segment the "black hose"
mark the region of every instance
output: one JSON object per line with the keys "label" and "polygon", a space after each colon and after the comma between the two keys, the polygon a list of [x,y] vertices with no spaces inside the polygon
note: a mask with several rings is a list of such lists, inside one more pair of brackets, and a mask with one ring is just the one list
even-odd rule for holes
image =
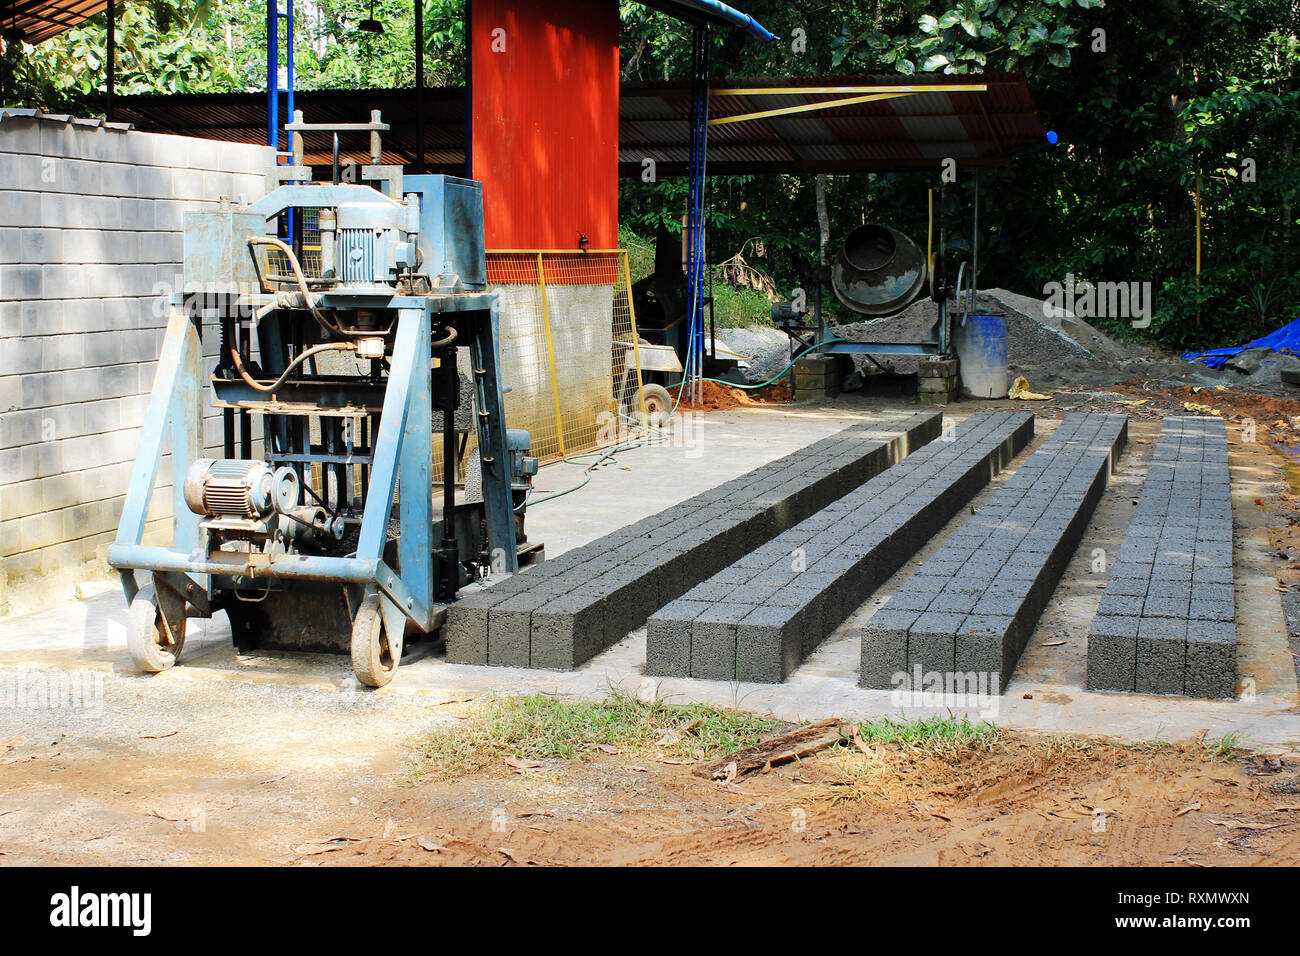
{"label": "black hose", "polygon": [[236,369],[243,380],[248,386],[258,391],[266,393],[274,392],[282,386],[294,370],[308,358],[325,351],[338,350],[356,351],[356,343],[346,342],[336,342],[334,343],[324,343],[307,349],[289,363],[281,375],[269,385],[260,384],[247,373],[236,348],[232,347],[230,351]]}

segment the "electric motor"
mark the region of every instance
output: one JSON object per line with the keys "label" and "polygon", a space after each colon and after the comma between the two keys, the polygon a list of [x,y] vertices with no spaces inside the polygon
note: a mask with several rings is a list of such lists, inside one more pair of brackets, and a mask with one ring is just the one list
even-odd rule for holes
{"label": "electric motor", "polygon": [[[230,459],[197,459],[187,471],[184,490],[186,503],[192,511],[201,516],[248,518],[263,518],[275,510],[277,493],[288,493],[284,479],[278,480],[267,462]],[[295,479],[293,492],[296,500],[297,485]]]}

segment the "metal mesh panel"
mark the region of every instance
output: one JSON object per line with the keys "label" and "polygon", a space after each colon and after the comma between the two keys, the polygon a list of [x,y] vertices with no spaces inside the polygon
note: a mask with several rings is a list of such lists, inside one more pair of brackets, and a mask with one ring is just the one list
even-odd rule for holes
{"label": "metal mesh panel", "polygon": [[489,251],[487,257],[489,287],[500,295],[500,347],[503,381],[512,390],[504,396],[508,427],[530,430],[533,454],[545,462],[583,453],[617,440],[616,416],[623,401],[623,411],[639,410],[641,381],[635,320],[632,310],[626,251],[586,252]]}
{"label": "metal mesh panel", "polygon": [[[303,207],[294,209],[294,215],[300,217],[302,241],[300,263],[304,276],[309,279],[319,278],[321,273],[321,237],[319,225],[319,208]],[[293,283],[295,279],[287,258],[281,250],[266,246],[257,246],[254,251],[259,258],[262,274],[272,283]]]}

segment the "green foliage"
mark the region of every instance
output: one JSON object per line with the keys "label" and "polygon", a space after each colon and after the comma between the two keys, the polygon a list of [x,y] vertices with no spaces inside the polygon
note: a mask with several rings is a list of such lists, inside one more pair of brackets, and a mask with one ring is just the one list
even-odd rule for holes
{"label": "green foliage", "polygon": [[[119,94],[188,92],[231,87],[236,78],[223,43],[211,25],[219,0],[126,0],[119,9],[116,33],[116,89]],[[103,13],[37,47],[16,43],[3,54],[13,83],[6,83],[6,99],[53,110],[77,103],[87,94],[104,92],[107,54],[107,31]]]}
{"label": "green foliage", "polygon": [[[1095,0],[986,0],[823,3],[809,6],[752,0],[744,8],[784,39],[770,46],[746,41],[731,30],[716,33],[714,63],[719,75],[899,75],[1024,70],[1046,126],[1060,135],[1060,143],[981,173],[980,283],[1042,296],[1044,284],[1072,273],[1081,281],[1152,282],[1155,310],[1151,334],[1177,348],[1235,343],[1255,337],[1300,314],[1300,170],[1293,158],[1300,121],[1300,11],[1291,0],[1169,0],[1142,4]],[[755,262],[787,290],[799,284],[798,264],[816,261],[818,237],[811,176],[714,177],[708,216],[712,257],[720,261],[759,235],[769,248],[766,261]],[[927,188],[939,185],[937,174],[831,176],[827,194],[834,246],[862,221],[884,221],[924,242]],[[634,4],[624,4],[624,76],[649,80],[684,75],[689,69],[685,28]],[[648,236],[659,219],[675,224],[685,206],[683,183],[626,184],[621,197],[623,219]],[[936,217],[947,233],[949,257],[969,257],[973,179],[968,171],[946,189]],[[1196,281],[1196,190],[1199,182],[1202,213],[1202,275]],[[790,41],[796,26],[807,34],[807,51],[794,52]],[[1126,321],[1116,321],[1110,331],[1136,334]],[[1255,161],[1253,182],[1244,176],[1246,159]]]}
{"label": "green foliage", "polygon": [[771,316],[771,302],[762,294],[750,289],[736,288],[732,286],[715,282],[712,291],[714,303],[714,317],[717,328],[745,328],[753,326],[772,325]]}
{"label": "green foliage", "polygon": [[[258,91],[266,89],[266,3],[241,0],[120,0],[116,28],[117,55],[116,86],[117,94]],[[320,0],[309,7],[300,4],[295,19],[295,88],[300,89],[357,89],[413,86],[415,77],[413,46],[414,12],[409,0],[375,0],[373,17],[385,26],[381,35],[356,30],[358,24],[372,14],[370,0]],[[5,51],[6,67],[12,72],[9,100],[48,109],[88,113],[87,99],[104,93],[108,32],[104,13],[36,47],[20,43]],[[424,0],[425,80],[432,87],[464,84],[464,0]],[[286,26],[280,23],[282,68]]]}

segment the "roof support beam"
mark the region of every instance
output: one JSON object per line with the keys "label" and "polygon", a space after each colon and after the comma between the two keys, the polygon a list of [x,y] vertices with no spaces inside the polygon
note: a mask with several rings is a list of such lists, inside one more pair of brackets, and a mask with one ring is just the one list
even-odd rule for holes
{"label": "roof support beam", "polygon": [[824,86],[764,87],[734,88],[713,88],[710,94],[715,97],[808,94],[846,94],[891,93],[907,94],[918,93],[986,92],[988,88],[987,84],[929,84],[912,86]]}
{"label": "roof support beam", "polygon": [[[829,109],[852,105],[904,97],[927,92],[935,92],[934,88],[929,89],[908,87],[894,90],[813,103],[808,103],[782,108],[714,118],[708,121],[708,126],[718,126],[751,120]],[[943,87],[944,92],[952,91],[983,92],[988,88],[981,85],[966,87]],[[745,95],[743,91],[728,90],[725,95]],[[820,88],[818,92],[830,92],[835,88]],[[713,95],[718,95],[724,91],[713,91]],[[787,94],[793,91],[785,90]]]}

